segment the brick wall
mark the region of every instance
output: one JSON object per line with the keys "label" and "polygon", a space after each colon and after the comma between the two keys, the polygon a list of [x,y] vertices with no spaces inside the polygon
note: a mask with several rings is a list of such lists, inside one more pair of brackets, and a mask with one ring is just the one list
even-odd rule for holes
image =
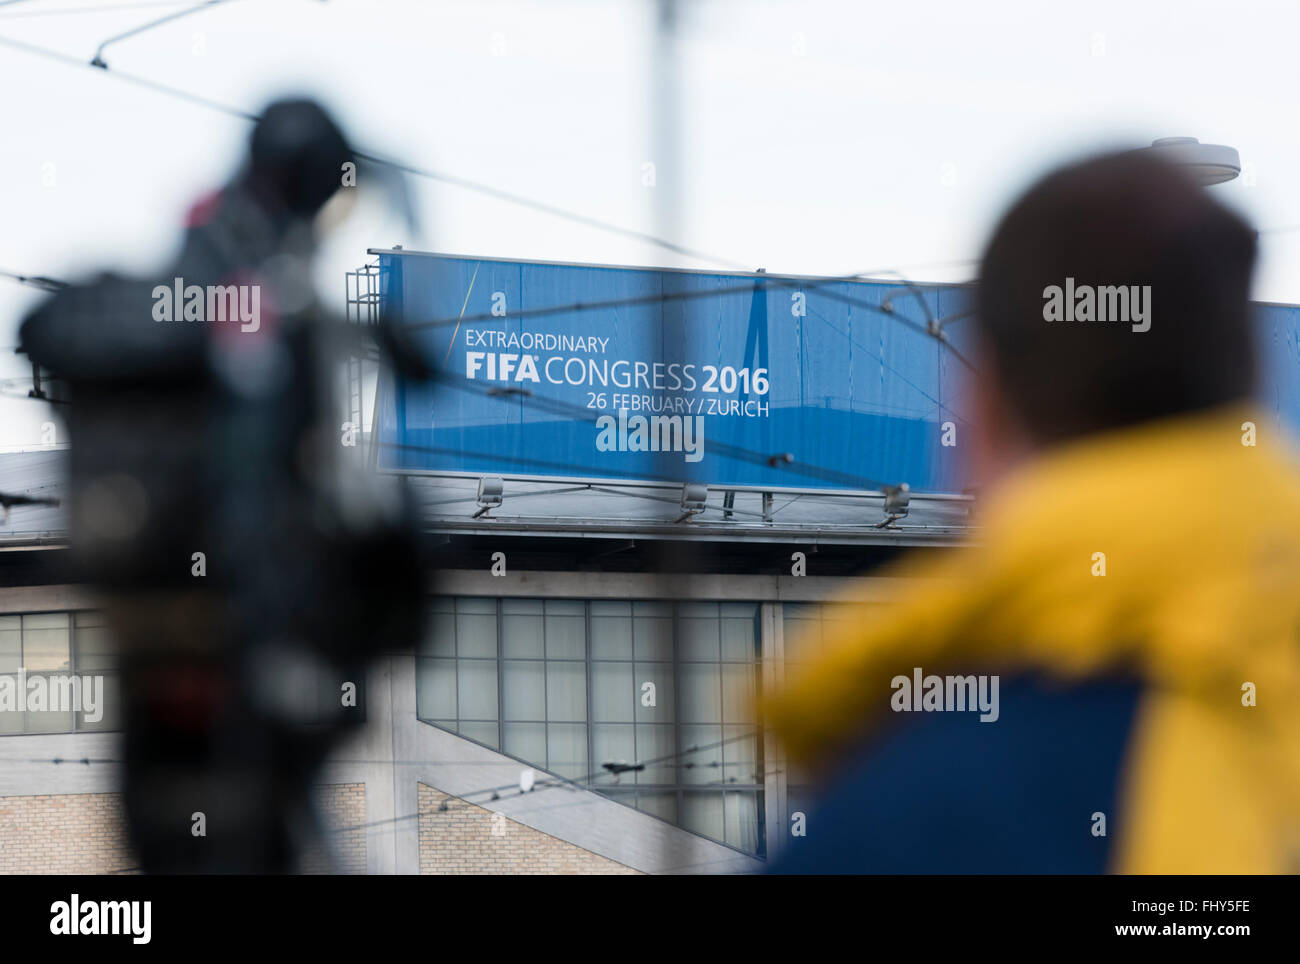
{"label": "brick wall", "polygon": [[[121,793],[90,793],[0,797],[0,874],[102,874],[134,870],[136,864],[127,841]],[[358,828],[366,822],[365,787],[363,783],[315,786],[315,798],[327,828]],[[304,873],[366,873],[366,834],[364,829],[336,830],[333,835],[337,865],[331,868],[322,848],[305,854]]]}
{"label": "brick wall", "polygon": [[0,874],[104,874],[135,868],[135,860],[127,844],[121,795],[116,793],[79,794],[0,797]]}
{"label": "brick wall", "polygon": [[[505,816],[445,794],[422,783],[418,788],[420,874],[637,874],[636,870],[509,819]],[[448,809],[440,812],[439,805],[445,802]]]}
{"label": "brick wall", "polygon": [[332,867],[323,848],[313,848],[304,855],[303,873],[312,874],[366,874],[366,831],[363,827],[366,821],[365,783],[350,783],[346,784],[323,785],[313,788],[315,802],[326,830],[330,834],[335,863]]}

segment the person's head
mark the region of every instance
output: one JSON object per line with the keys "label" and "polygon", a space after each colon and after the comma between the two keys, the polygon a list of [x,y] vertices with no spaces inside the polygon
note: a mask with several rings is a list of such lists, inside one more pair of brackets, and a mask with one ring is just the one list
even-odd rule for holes
{"label": "person's head", "polygon": [[1254,352],[1249,319],[1248,295],[1256,248],[1255,231],[1177,168],[1140,151],[1104,155],[1051,173],[1028,190],[1001,219],[983,254],[975,304],[980,360],[976,390],[986,443],[1007,453],[1031,451],[1072,438],[1226,403],[1249,395],[1254,383]]}
{"label": "person's head", "polygon": [[343,185],[343,164],[354,159],[346,138],[328,112],[312,99],[289,99],[271,103],[257,121],[251,136],[246,177],[252,188],[269,203],[274,203],[296,218],[310,220]]}

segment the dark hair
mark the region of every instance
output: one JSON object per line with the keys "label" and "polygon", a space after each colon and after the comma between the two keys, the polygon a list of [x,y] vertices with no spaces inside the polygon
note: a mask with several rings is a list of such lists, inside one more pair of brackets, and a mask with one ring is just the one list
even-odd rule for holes
{"label": "dark hair", "polygon": [[328,112],[314,101],[307,99],[288,99],[275,102],[267,107],[253,129],[250,141],[250,177],[257,186],[272,193],[293,215],[311,218],[339,188],[342,182],[342,164],[354,159],[345,137]]}
{"label": "dark hair", "polygon": [[[1056,171],[1035,184],[1002,218],[983,255],[977,294],[977,323],[1007,402],[1037,442],[1045,443],[1223,403],[1249,395],[1255,375],[1248,296],[1256,249],[1255,231],[1176,167],[1140,152],[1105,155]],[[1075,286],[1149,286],[1149,331],[1136,331],[1124,322],[1044,320],[1049,286],[1066,287],[1069,278]]]}

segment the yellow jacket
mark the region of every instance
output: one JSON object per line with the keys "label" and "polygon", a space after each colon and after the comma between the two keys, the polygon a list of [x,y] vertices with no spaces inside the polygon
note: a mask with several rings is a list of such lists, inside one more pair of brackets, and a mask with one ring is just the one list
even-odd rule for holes
{"label": "yellow jacket", "polygon": [[1143,685],[1136,720],[1126,747],[1113,833],[1111,870],[1146,873],[1267,873],[1296,871],[1300,849],[1300,475],[1273,422],[1236,407],[1149,424],[1068,444],[1029,463],[989,494],[977,525],[977,546],[901,567],[912,580],[896,605],[864,607],[822,657],[761,707],[792,758],[833,773],[852,745],[877,731],[890,711],[891,679],[914,670],[1036,675],[1068,681],[1129,675]]}

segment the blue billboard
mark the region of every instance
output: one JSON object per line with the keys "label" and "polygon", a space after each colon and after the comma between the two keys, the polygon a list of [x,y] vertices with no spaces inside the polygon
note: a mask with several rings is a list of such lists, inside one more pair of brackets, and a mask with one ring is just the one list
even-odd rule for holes
{"label": "blue billboard", "polygon": [[959,440],[966,424],[962,395],[962,358],[926,332],[925,324],[964,312],[968,289],[812,278],[492,260],[378,250],[383,304],[412,332],[441,375],[433,385],[383,384],[379,394],[378,465],[389,470],[636,481],[699,482],[719,487],[866,490],[906,482],[915,491],[960,492]]}
{"label": "blue billboard", "polygon": [[[694,482],[727,488],[869,490],[906,482],[914,492],[958,493],[965,488],[961,444],[970,427],[966,383],[971,327],[963,322],[973,291],[965,286],[510,261],[379,250],[381,297],[441,372],[433,384],[384,383],[378,395],[378,465],[388,470],[596,480]],[[1257,303],[1254,318],[1261,355],[1259,396],[1280,427],[1300,431],[1300,307]],[[927,331],[940,324],[946,343]]]}

